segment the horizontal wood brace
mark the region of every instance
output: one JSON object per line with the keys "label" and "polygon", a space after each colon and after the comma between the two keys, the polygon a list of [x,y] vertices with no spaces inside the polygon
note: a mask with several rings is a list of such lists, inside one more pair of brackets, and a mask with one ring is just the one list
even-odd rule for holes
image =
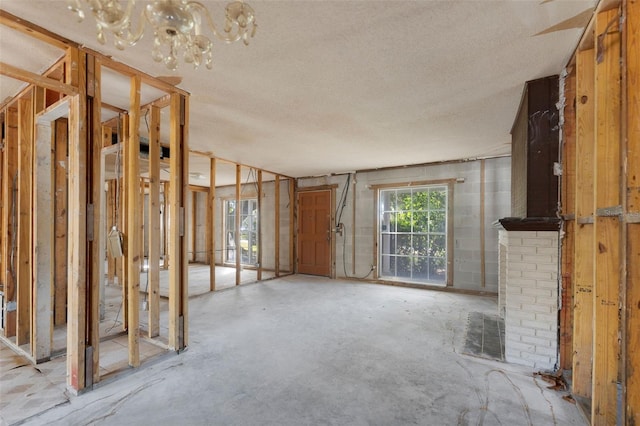
{"label": "horizontal wood brace", "polygon": [[621,205],[616,205],[618,206],[613,206],[601,208],[596,209],[596,216],[601,217],[611,217],[620,216],[623,214],[623,210]]}
{"label": "horizontal wood brace", "polygon": [[585,217],[578,217],[577,219],[577,223],[580,224],[592,224],[594,223],[594,219],[593,216],[587,216]]}

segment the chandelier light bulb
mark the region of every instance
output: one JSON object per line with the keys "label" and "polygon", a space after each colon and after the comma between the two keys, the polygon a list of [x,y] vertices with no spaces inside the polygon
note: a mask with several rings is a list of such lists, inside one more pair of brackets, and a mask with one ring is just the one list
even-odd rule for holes
{"label": "chandelier light bulb", "polygon": [[196,69],[204,62],[207,69],[213,69],[212,52],[213,44],[210,38],[203,33],[203,29],[208,29],[210,33],[225,43],[231,43],[241,40],[248,46],[250,38],[254,37],[257,28],[254,11],[250,6],[239,0],[230,2],[225,9],[223,32],[219,32],[209,12],[203,4],[197,1],[179,0],[160,0],[149,3],[140,13],[137,24],[133,25],[135,6],[135,0],[127,0],[124,8],[124,2],[116,0],[67,0],[69,9],[82,21],[85,16],[82,6],[86,3],[96,22],[96,32],[98,43],[106,44],[105,30],[113,34],[114,44],[119,50],[135,45],[143,36],[146,24],[153,28],[153,47],[151,53],[154,62],[162,62],[171,70],[177,69],[178,63],[177,56],[181,55],[185,63],[192,63]]}

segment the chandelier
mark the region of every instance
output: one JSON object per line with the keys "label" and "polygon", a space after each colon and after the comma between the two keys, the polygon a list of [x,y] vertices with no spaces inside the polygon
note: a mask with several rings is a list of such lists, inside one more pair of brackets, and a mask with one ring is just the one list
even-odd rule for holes
{"label": "chandelier", "polygon": [[106,41],[105,31],[112,33],[115,46],[122,51],[127,46],[132,46],[142,38],[146,23],[152,27],[154,35],[152,54],[154,61],[163,63],[171,70],[177,70],[179,56],[183,57],[184,62],[193,64],[194,68],[198,68],[203,62],[208,69],[212,69],[212,40],[203,33],[203,29],[208,27],[213,35],[224,42],[230,43],[242,40],[245,45],[249,45],[249,38],[254,36],[257,27],[253,8],[241,1],[233,1],[227,5],[223,31],[219,31],[205,6],[201,2],[182,0],[164,0],[154,1],[146,5],[141,13],[138,25],[133,28],[132,23],[135,0],[128,0],[125,8],[119,0],[67,0],[69,9],[76,14],[81,22],[85,16],[81,3],[86,3],[96,20],[97,32],[97,40],[103,45]]}

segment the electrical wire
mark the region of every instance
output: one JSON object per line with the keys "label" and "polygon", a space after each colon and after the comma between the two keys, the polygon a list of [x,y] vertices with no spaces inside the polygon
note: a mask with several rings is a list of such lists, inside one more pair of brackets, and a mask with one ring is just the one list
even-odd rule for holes
{"label": "electrical wire", "polygon": [[[335,228],[339,227],[343,213],[347,203],[348,196],[351,179],[351,174],[348,174],[346,182],[343,188],[341,193],[340,200],[336,208],[335,217]],[[339,215],[338,213],[339,210]]]}
{"label": "electrical wire", "polygon": [[346,232],[343,236],[343,268],[344,274],[346,278],[365,279],[369,277],[374,270],[375,269],[372,264],[370,271],[364,276],[362,277],[349,276],[347,272],[346,263]]}

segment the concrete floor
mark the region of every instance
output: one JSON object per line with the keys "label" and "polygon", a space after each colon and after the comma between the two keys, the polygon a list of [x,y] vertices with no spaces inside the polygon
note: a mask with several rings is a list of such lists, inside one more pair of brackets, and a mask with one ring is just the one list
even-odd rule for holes
{"label": "concrete floor", "polygon": [[470,312],[496,313],[497,307],[493,298],[360,283],[304,276],[292,276],[204,295],[190,301],[190,348],[180,355],[167,357],[108,383],[27,420],[24,424],[82,425],[93,424],[136,425],[140,424],[229,425],[411,425],[582,425],[586,423],[576,406],[562,399],[563,393],[548,390],[546,384],[533,376],[530,369],[464,355],[466,324]]}

